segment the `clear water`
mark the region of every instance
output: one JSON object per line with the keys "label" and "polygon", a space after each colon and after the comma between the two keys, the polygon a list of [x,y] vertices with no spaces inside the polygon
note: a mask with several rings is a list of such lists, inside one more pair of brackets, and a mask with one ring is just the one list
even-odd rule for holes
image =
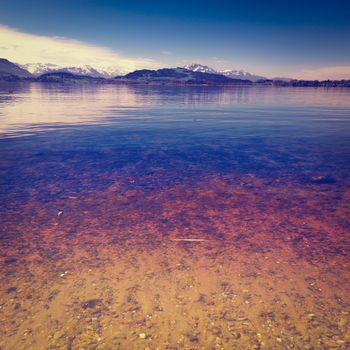
{"label": "clear water", "polygon": [[1,233],[0,237],[2,274],[0,349],[187,349],[264,349],[310,349],[333,348],[346,349],[349,345],[349,311],[350,89],[248,87],[117,86],[13,84],[0,86],[0,129]]}

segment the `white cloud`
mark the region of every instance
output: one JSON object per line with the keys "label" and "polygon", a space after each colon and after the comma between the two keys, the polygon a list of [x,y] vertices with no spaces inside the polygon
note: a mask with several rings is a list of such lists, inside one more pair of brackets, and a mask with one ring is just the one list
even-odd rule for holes
{"label": "white cloud", "polygon": [[114,51],[108,48],[72,39],[57,36],[53,37],[26,33],[10,28],[6,26],[0,25],[0,56],[18,64],[37,63],[52,63],[61,66],[75,66],[90,65],[96,68],[115,68],[123,72],[127,72],[142,68],[156,68],[160,64],[151,59],[145,58],[135,58],[125,57]]}

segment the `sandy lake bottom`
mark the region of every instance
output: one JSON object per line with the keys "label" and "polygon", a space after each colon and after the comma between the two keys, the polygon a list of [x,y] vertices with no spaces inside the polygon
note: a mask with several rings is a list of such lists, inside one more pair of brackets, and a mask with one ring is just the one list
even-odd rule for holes
{"label": "sandy lake bottom", "polygon": [[348,225],[350,192],[345,192],[334,207],[334,198],[329,199],[329,185],[315,184],[300,188],[292,184],[290,189],[279,183],[267,183],[253,176],[247,176],[236,182],[232,179],[212,179],[189,188],[181,185],[155,193],[132,189],[121,194],[117,186],[111,186],[103,192],[88,194],[82,197],[70,195],[66,199],[50,203],[50,211],[35,202],[28,202],[18,215],[24,218],[14,223],[11,215],[4,223],[7,231],[13,233],[0,241],[2,251],[6,253],[1,262],[3,274],[1,296],[1,349],[316,349],[347,349],[350,343],[349,289],[349,248]]}

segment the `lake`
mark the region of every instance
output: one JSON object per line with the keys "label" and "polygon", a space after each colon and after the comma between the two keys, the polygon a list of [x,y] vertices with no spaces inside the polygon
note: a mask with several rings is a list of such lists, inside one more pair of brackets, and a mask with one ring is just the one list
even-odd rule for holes
{"label": "lake", "polygon": [[115,85],[69,85],[29,83],[3,83],[0,87],[0,215],[1,219],[0,248],[1,285],[0,294],[0,349],[260,349],[346,349],[350,347],[350,89],[199,86]]}

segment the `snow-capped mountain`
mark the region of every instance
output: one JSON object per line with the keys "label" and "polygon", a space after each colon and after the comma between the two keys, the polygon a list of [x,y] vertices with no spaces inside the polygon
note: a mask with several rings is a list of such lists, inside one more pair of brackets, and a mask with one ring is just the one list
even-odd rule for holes
{"label": "snow-capped mountain", "polygon": [[193,63],[193,64],[188,65],[184,66],[184,68],[197,72],[213,73],[217,74],[221,74],[234,79],[244,79],[249,80],[255,82],[261,79],[267,79],[266,77],[255,75],[250,73],[243,70],[216,70],[212,68],[205,65]]}
{"label": "snow-capped mountain", "polygon": [[196,72],[209,73],[213,73],[217,74],[218,72],[212,68],[205,65],[203,65],[194,63],[184,66],[183,68]]}
{"label": "snow-capped mountain", "polygon": [[236,79],[246,79],[251,81],[254,82],[259,81],[257,80],[267,79],[266,77],[255,75],[243,70],[221,70],[220,73],[231,78]]}
{"label": "snow-capped mountain", "polygon": [[55,64],[32,63],[26,64],[21,66],[22,68],[27,70],[35,76],[39,76],[46,73],[57,72],[67,72],[72,73],[78,75],[82,75],[94,77],[110,78],[115,76],[120,75],[120,72],[116,69],[108,67],[99,68],[95,68],[91,66],[87,65],[74,67],[63,67]]}
{"label": "snow-capped mountain", "polygon": [[59,69],[60,67],[54,64],[50,64],[35,63],[31,64],[28,64],[20,65],[21,68],[25,69],[35,76],[36,76],[50,72]]}

